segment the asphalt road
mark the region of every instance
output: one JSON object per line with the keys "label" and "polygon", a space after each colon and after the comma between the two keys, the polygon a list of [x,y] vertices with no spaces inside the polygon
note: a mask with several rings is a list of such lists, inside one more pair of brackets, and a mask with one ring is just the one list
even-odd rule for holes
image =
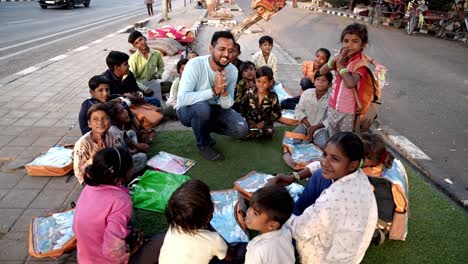
{"label": "asphalt road", "polygon": [[[389,70],[387,77],[389,84],[383,88],[383,101],[379,116],[380,120],[406,137],[420,148],[441,167],[446,170],[455,184],[461,184],[468,193],[468,47],[461,42],[447,41],[424,35],[409,36],[402,30],[380,26],[368,26],[370,42],[365,52],[386,66]],[[313,12],[303,9],[286,7],[268,22],[260,21],[259,25],[280,44],[301,62],[305,60],[311,60],[314,53],[319,47],[326,47],[333,53],[337,53],[340,48],[339,36],[346,25],[352,23],[353,19]],[[239,0],[238,4],[246,13],[250,12],[250,1]]]}
{"label": "asphalt road", "polygon": [[[92,0],[89,8],[78,6],[71,10],[60,8],[41,9],[36,2],[0,2],[0,78],[4,77],[61,54],[107,35],[147,17],[146,8],[142,0]],[[156,0],[155,8],[161,2]],[[155,10],[156,15],[159,12]]]}

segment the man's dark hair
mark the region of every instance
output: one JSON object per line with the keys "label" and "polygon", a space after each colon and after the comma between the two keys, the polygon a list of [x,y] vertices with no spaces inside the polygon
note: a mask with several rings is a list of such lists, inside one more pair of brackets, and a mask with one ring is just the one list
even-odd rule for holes
{"label": "man's dark hair", "polygon": [[120,66],[123,63],[129,60],[129,55],[128,55],[125,53],[118,51],[111,51],[106,58],[106,63],[107,65],[110,70],[114,70],[115,65],[116,66]]}
{"label": "man's dark hair", "polygon": [[255,71],[255,67],[256,68],[254,63],[250,61],[245,61],[243,62],[242,62],[239,68],[239,71],[242,73],[247,69],[250,67],[253,67]]}
{"label": "man's dark hair", "polygon": [[194,234],[199,229],[209,228],[208,227],[213,215],[214,207],[211,196],[209,187],[203,182],[199,180],[194,179],[188,181],[183,184],[174,192],[169,200],[167,208],[165,213],[167,221],[171,228],[178,230],[185,233]]}
{"label": "man's dark hair", "polygon": [[272,69],[268,66],[261,66],[261,67],[257,69],[256,73],[256,77],[257,79],[263,77],[267,77],[269,81],[274,80],[274,75]]}
{"label": "man's dark hair", "polygon": [[128,41],[131,45],[132,44],[140,37],[143,37],[144,38],[143,34],[139,31],[136,30],[134,31],[129,34]]}
{"label": "man's dark hair", "polygon": [[109,110],[107,106],[105,104],[101,103],[97,103],[93,105],[88,109],[87,116],[87,120],[90,121],[91,116],[94,112],[101,111],[105,112],[108,116],[109,114]]}
{"label": "man's dark hair", "polygon": [[273,38],[267,35],[263,36],[259,39],[259,44],[261,45],[266,42],[267,42],[272,45],[273,45]]}
{"label": "man's dark hair", "polygon": [[177,72],[178,74],[182,73],[180,71],[182,67],[182,66],[187,64],[189,60],[187,58],[183,58],[179,60],[176,66]]}
{"label": "man's dark hair", "polygon": [[330,84],[332,83],[333,79],[333,74],[330,72],[327,73],[323,75],[320,74],[320,71],[317,71],[314,75],[314,81],[317,78],[321,76],[325,76],[329,83]]}
{"label": "man's dark hair", "polygon": [[96,76],[91,77],[88,83],[89,88],[93,91],[102,84],[110,84],[110,82],[107,77],[106,77],[103,75],[94,75]]}
{"label": "man's dark hair", "polygon": [[252,195],[251,200],[251,206],[256,210],[262,213],[267,214],[270,219],[279,223],[281,227],[290,217],[293,212],[294,208],[294,201],[288,192],[284,187],[276,185],[268,186],[259,189]]}
{"label": "man's dark hair", "polygon": [[212,47],[216,46],[217,42],[219,38],[224,38],[231,39],[234,43],[236,42],[233,35],[230,31],[218,31],[213,34],[213,35],[210,43]]}

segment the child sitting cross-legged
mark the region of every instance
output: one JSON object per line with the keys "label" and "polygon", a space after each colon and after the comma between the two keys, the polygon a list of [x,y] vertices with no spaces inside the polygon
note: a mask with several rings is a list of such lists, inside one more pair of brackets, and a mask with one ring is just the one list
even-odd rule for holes
{"label": "child sitting cross-legged", "polygon": [[260,234],[250,241],[247,246],[247,250],[245,264],[284,264],[295,263],[294,251],[291,234],[288,230],[282,229],[282,225],[288,220],[292,213],[294,208],[294,202],[287,190],[283,187],[273,185],[261,188],[253,194],[250,202],[251,204],[247,212],[245,223],[248,229],[258,231]]}
{"label": "child sitting cross-legged", "polygon": [[315,89],[308,89],[303,93],[295,110],[295,115],[298,120],[300,120],[300,124],[292,131],[298,133],[307,135],[307,140],[323,148],[326,143],[326,135],[323,122],[325,118],[328,104],[329,94],[330,94],[329,89],[332,83],[333,75],[329,73],[322,75],[317,71],[314,77]]}
{"label": "child sitting cross-legged", "polygon": [[279,101],[277,95],[270,90],[274,84],[273,72],[271,68],[267,66],[261,66],[256,73],[256,88],[247,91],[242,100],[241,113],[247,121],[251,133],[246,138],[271,138],[274,133],[273,125],[281,116],[281,111]]}
{"label": "child sitting cross-legged", "polygon": [[207,264],[215,256],[219,259],[224,259],[227,253],[228,247],[226,243],[223,239],[210,225],[214,210],[214,205],[211,199],[210,190],[206,184],[199,180],[189,180],[183,184],[174,192],[169,200],[166,212],[166,219],[169,224],[169,228],[167,232],[160,252],[159,259],[160,264],[186,263],[197,264]]}

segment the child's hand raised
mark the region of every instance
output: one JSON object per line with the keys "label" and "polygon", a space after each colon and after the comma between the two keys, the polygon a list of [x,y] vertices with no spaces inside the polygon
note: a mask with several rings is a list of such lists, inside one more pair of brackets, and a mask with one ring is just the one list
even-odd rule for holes
{"label": "child's hand raised", "polygon": [[347,59],[349,55],[349,50],[344,48],[343,48],[339,54],[334,58],[336,58],[336,62],[337,68],[338,69],[344,68],[344,65],[347,60]]}

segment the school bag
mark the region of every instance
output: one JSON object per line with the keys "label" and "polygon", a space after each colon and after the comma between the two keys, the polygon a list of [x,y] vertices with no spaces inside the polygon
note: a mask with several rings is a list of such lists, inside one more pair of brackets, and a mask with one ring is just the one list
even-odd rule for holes
{"label": "school bag", "polygon": [[63,176],[68,174],[73,168],[73,159],[72,155],[73,149],[73,145],[61,146],[63,145],[55,145],[49,149],[46,153],[42,154],[24,166],[29,176]]}
{"label": "school bag", "polygon": [[296,171],[304,169],[306,166],[314,161],[319,160],[323,155],[323,151],[317,146],[312,143],[309,143],[305,141],[307,137],[306,135],[289,131],[286,131],[284,135],[282,143],[283,147],[283,154],[290,153],[291,155],[291,160],[293,164],[285,160],[286,164]]}
{"label": "school bag", "polygon": [[34,217],[30,225],[29,240],[29,253],[32,257],[41,258],[50,257],[56,259],[66,252],[76,248],[77,241],[74,233],[72,229],[74,213],[75,213],[74,204],[73,202],[70,209],[43,217]]}
{"label": "school bag", "polygon": [[369,170],[364,169],[364,171],[367,175],[369,180],[373,187],[378,209],[378,221],[374,235],[374,242],[378,245],[382,244],[387,236],[392,240],[406,240],[408,229],[408,211],[409,207],[408,194],[408,178],[404,167],[400,160],[395,159],[392,164],[392,167],[381,173],[379,172],[383,171],[378,169],[373,172]]}
{"label": "school bag", "polygon": [[278,121],[284,124],[289,125],[294,125],[294,126],[298,125],[300,121],[296,119],[295,115],[294,114],[294,110],[287,109],[283,109],[282,111],[281,109],[281,116],[279,120]]}
{"label": "school bag", "polygon": [[[362,54],[362,60],[354,65],[350,71],[353,72],[364,66],[368,73],[369,78],[367,78],[362,86],[353,89],[357,109],[355,117],[354,128],[355,133],[365,132],[368,131],[373,121],[377,116],[379,105],[380,105],[381,91],[385,83],[385,75],[387,70],[385,66],[377,63],[370,57],[365,54]],[[370,68],[371,64],[375,66],[375,70],[373,72]]]}

